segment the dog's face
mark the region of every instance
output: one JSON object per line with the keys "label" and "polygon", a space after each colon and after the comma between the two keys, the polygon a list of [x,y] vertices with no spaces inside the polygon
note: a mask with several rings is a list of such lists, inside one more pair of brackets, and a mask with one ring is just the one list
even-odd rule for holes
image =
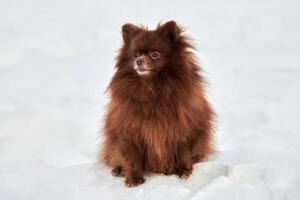
{"label": "dog's face", "polygon": [[157,74],[161,71],[168,66],[169,61],[173,48],[180,33],[180,30],[174,21],[170,21],[161,26],[159,26],[156,30],[150,31],[146,29],[135,26],[131,24],[126,24],[122,27],[122,31],[124,43],[129,64],[128,66],[132,68],[140,77],[149,77],[153,76]]}

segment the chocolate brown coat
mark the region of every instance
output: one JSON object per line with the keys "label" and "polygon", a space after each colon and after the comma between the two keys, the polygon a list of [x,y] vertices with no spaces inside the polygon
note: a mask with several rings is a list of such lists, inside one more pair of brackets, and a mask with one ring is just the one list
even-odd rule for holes
{"label": "chocolate brown coat", "polygon": [[[188,178],[192,172],[194,163],[201,161],[213,152],[212,139],[213,130],[214,114],[205,96],[204,83],[199,66],[192,51],[193,47],[187,37],[182,34],[183,30],[173,20],[162,25],[158,25],[157,29],[151,31],[144,27],[138,27],[131,24],[126,24],[121,28],[124,42],[116,59],[116,71],[108,88],[111,97],[107,109],[104,127],[104,141],[100,153],[100,158],[104,163],[112,168],[112,174],[116,176],[125,176],[125,185],[130,186],[135,186],[144,182],[143,174],[148,173],[176,174],[182,178]],[[133,68],[136,53],[145,56],[151,68],[151,74],[146,77],[139,76]],[[160,60],[152,60],[147,54],[152,51],[160,52]]]}

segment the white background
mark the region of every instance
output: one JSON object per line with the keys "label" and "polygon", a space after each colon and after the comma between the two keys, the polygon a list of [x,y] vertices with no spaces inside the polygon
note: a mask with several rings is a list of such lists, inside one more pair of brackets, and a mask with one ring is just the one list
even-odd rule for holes
{"label": "white background", "polygon": [[[232,0],[190,1],[160,0],[145,1],[53,0],[49,1],[31,0],[0,0],[0,200],[42,200],[139,199],[175,199],[284,200],[295,200],[300,198],[300,125],[299,121],[300,115],[300,2],[296,0]],[[101,136],[101,124],[105,107],[108,97],[105,90],[113,74],[114,57],[121,43],[120,30],[122,25],[127,22],[147,25],[153,29],[159,21],[164,22],[172,19],[187,28],[187,34],[193,38],[198,50],[198,56],[206,78],[209,83],[207,90],[209,98],[218,115],[216,138],[217,154],[204,163],[196,164],[193,176],[187,181],[180,180],[176,177],[155,176],[147,177],[144,185],[132,189],[124,188],[123,179],[111,177],[109,169],[96,163],[95,158]]]}

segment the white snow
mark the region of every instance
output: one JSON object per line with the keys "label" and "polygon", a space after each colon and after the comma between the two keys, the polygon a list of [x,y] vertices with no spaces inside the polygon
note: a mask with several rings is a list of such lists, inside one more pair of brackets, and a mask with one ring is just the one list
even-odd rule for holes
{"label": "white snow", "polygon": [[[46,200],[139,199],[187,199],[226,200],[296,200],[300,198],[300,93],[300,36],[300,2],[296,0],[263,0],[195,1],[155,0],[149,1],[53,0],[45,1],[33,0],[21,1],[0,1],[0,200]],[[152,29],[159,21],[164,21],[174,19],[185,26],[197,45],[201,64],[205,71],[205,76],[210,84],[207,90],[210,100],[218,114],[216,137],[217,153],[208,162],[197,164],[192,177],[188,181],[181,180],[174,176],[157,176],[146,177],[146,183],[136,188],[126,188],[123,183],[123,179],[112,177],[109,169],[95,162],[104,110],[107,99],[105,90],[113,74],[114,56],[121,42],[120,27],[127,22],[149,25]]]}

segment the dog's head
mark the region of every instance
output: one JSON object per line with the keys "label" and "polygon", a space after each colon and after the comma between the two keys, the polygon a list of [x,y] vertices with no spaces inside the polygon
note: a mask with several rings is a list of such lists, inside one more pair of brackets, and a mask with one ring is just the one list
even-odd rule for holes
{"label": "dog's head", "polygon": [[168,66],[170,62],[169,62],[172,56],[171,55],[174,51],[177,42],[181,32],[180,28],[174,21],[170,21],[162,25],[160,25],[154,30],[149,30],[145,28],[136,26],[132,24],[127,24],[123,25],[122,30],[122,34],[124,42],[124,48],[123,48],[126,59],[126,65],[139,75],[141,77],[150,77],[157,74]]}

